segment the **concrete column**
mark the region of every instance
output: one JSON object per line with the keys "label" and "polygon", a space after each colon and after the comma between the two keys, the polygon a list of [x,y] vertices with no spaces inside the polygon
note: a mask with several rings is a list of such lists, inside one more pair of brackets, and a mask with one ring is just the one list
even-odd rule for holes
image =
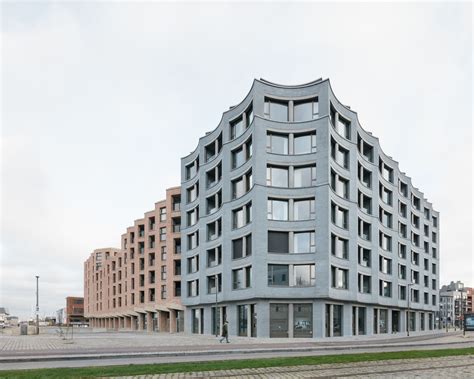
{"label": "concrete column", "polygon": [[325,306],[324,302],[320,301],[316,301],[313,305],[313,337],[317,338],[321,338],[324,337],[325,333]]}
{"label": "concrete column", "polygon": [[153,314],[152,312],[148,312],[146,313],[147,323],[147,332],[153,332]]}
{"label": "concrete column", "polygon": [[144,315],[141,313],[139,313],[138,316],[138,330],[140,330],[140,331],[144,330]]}
{"label": "concrete column", "polygon": [[237,315],[237,310],[235,305],[229,304],[227,307],[227,321],[229,322],[228,329],[229,336],[235,336],[238,334],[237,331],[237,322],[238,324]]}
{"label": "concrete column", "polygon": [[352,321],[354,324],[354,329],[355,335],[359,335],[359,326],[358,322],[359,312],[359,307],[355,307],[355,312],[352,314],[355,319],[352,320]]}
{"label": "concrete column", "polygon": [[269,323],[270,319],[270,307],[268,302],[258,302],[255,307],[257,322],[257,337],[264,337],[268,338],[270,335],[270,327]]}
{"label": "concrete column", "polygon": [[288,119],[291,123],[294,119],[294,101],[292,100],[290,100],[288,106]]}
{"label": "concrete column", "polygon": [[372,306],[368,306],[370,307],[367,307],[366,315],[367,319],[366,321],[367,333],[365,334],[369,335],[373,335],[374,327],[373,323],[374,321],[374,309]]}
{"label": "concrete column", "polygon": [[170,310],[170,316],[169,321],[170,319],[169,326],[169,332],[172,333],[176,333],[177,331],[176,311],[177,310]]}
{"label": "concrete column", "polygon": [[343,318],[342,323],[343,321],[342,335],[345,336],[351,336],[352,334],[352,305],[350,304],[344,304],[343,307]]}

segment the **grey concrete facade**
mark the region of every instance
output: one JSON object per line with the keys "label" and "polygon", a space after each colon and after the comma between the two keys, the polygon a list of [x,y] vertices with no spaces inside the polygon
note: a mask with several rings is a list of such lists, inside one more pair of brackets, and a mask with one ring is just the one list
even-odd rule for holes
{"label": "grey concrete facade", "polygon": [[[304,85],[284,86],[256,79],[250,91],[242,102],[225,112],[217,128],[200,139],[196,150],[182,159],[181,170],[182,184],[182,302],[185,307],[185,328],[188,332],[208,334],[218,332],[224,318],[229,321],[229,334],[265,337],[334,337],[340,335],[387,333],[406,333],[408,305],[412,311],[412,331],[429,330],[435,327],[434,312],[438,310],[439,260],[439,215],[406,175],[399,170],[398,163],[381,150],[378,139],[360,127],[356,113],[339,102],[332,91],[329,80],[318,80]],[[309,212],[309,217],[298,219],[297,200],[314,200],[301,213]],[[222,259],[208,264],[214,248],[220,248]],[[297,246],[297,241],[309,240],[307,251]],[[213,284],[216,275],[221,286],[216,296]],[[362,171],[371,178],[369,186],[363,183]],[[282,176],[284,185],[275,185],[274,177]],[[269,241],[278,252],[269,252]],[[236,187],[232,183],[241,179],[243,184]],[[278,204],[279,212],[274,212],[273,204]],[[217,316],[213,310],[217,304],[219,310]],[[315,171],[302,168],[315,167]]]}

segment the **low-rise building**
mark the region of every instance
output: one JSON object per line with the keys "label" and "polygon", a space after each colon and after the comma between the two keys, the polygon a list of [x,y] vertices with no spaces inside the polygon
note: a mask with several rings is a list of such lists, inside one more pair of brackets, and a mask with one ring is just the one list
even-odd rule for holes
{"label": "low-rise building", "polygon": [[459,281],[455,282],[452,281],[449,285],[442,286],[440,290],[440,306],[438,318],[439,323],[444,327],[449,326],[453,327],[456,326],[460,326],[463,318],[463,314],[472,313],[472,299],[473,289],[469,287],[465,287],[463,283]]}
{"label": "low-rise building", "polygon": [[88,320],[84,317],[84,297],[66,297],[66,314],[67,312],[66,323],[68,325],[84,325],[88,324]]}

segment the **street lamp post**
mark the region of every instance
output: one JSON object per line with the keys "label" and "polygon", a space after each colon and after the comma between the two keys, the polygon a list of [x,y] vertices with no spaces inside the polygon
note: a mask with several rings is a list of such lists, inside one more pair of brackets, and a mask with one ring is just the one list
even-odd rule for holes
{"label": "street lamp post", "polygon": [[461,287],[460,290],[460,300],[461,312],[460,327],[462,327],[463,332],[463,336],[465,336],[465,327],[464,316],[464,312],[463,297],[464,287]]}
{"label": "street lamp post", "polygon": [[36,334],[39,335],[39,277],[40,276],[36,275]]}
{"label": "street lamp post", "polygon": [[409,338],[410,334],[410,311],[410,303],[411,289],[410,287],[414,284],[412,283],[408,283],[407,286],[407,308],[406,327],[407,335]]}
{"label": "street lamp post", "polygon": [[215,300],[215,311],[214,318],[215,324],[214,322],[216,337],[218,337],[218,324],[217,326],[218,320],[218,297],[218,274],[215,274],[215,295],[216,293]]}

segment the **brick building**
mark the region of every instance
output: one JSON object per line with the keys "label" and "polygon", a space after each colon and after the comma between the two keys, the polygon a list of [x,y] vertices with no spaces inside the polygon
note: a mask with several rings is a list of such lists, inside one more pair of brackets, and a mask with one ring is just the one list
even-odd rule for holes
{"label": "brick building", "polygon": [[96,249],[84,264],[85,315],[90,318],[90,326],[118,329],[176,332],[183,331],[183,308],[180,301],[181,291],[181,263],[180,256],[181,250],[180,227],[181,223],[180,210],[180,187],[167,189],[165,200],[157,202],[153,210],[145,213],[144,217],[135,221],[121,237],[121,248],[110,248]]}
{"label": "brick building", "polygon": [[69,296],[71,297],[66,297],[66,325],[83,325],[88,323],[88,322],[84,315],[84,297],[75,297]]}

